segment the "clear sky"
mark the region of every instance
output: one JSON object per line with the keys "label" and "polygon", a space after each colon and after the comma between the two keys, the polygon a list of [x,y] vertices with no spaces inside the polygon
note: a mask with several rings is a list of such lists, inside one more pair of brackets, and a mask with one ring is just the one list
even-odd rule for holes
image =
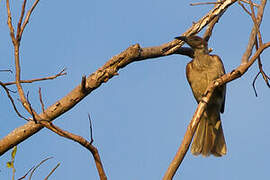
{"label": "clear sky", "polygon": [[[23,35],[21,46],[22,79],[31,79],[56,74],[66,66],[68,75],[55,80],[23,85],[25,91],[29,91],[31,103],[40,112],[41,110],[38,97],[38,87],[42,88],[46,108],[65,95],[80,83],[82,75],[89,75],[114,56],[133,44],[138,43],[143,47],[155,46],[171,41],[175,36],[179,36],[211,9],[212,5],[189,7],[190,1],[168,0],[140,0],[134,1],[126,0],[104,1],[45,1],[41,0],[37,6]],[[89,124],[86,113],[91,113],[93,126],[94,144],[99,150],[108,178],[114,180],[150,180],[161,179],[180,144],[190,120],[196,108],[196,103],[193,97],[185,76],[185,66],[191,59],[178,55],[174,55],[167,57],[157,58],[131,64],[119,71],[119,75],[97,89],[71,110],[54,121],[56,125],[86,138],[89,138]],[[256,63],[242,78],[228,84],[225,111],[222,117],[223,126],[229,154],[221,158],[210,157],[206,158],[192,156],[189,151],[174,179],[217,179],[221,180],[256,179],[269,179],[270,142],[269,137],[269,105],[270,91],[260,76],[256,83],[258,97],[255,97],[251,82],[259,69]],[[33,179],[43,179],[57,163],[62,163],[50,179],[99,179],[91,154],[79,145],[44,129],[19,145],[15,163],[17,178],[23,176],[25,172],[45,158],[53,156],[54,158],[41,166],[36,172]],[[228,73],[238,66],[247,44],[252,23],[252,21],[236,2],[226,11],[215,28],[208,46],[214,49],[213,54],[219,54]],[[13,51],[6,21],[5,1],[1,0],[0,5],[0,69],[14,69]],[[17,117],[4,91],[1,89],[0,104],[1,123],[0,139],[19,126],[26,122]],[[264,42],[270,41],[270,9],[268,3],[261,28]],[[10,151],[0,158],[0,179],[4,180],[12,178],[11,169],[7,169],[5,163],[10,160]],[[17,22],[21,1],[11,1],[13,23]],[[264,68],[270,74],[270,48],[261,55]],[[14,75],[0,72],[0,80],[6,82],[14,79]],[[16,100],[20,112],[27,116],[25,111]],[[12,96],[17,100],[17,95]]]}

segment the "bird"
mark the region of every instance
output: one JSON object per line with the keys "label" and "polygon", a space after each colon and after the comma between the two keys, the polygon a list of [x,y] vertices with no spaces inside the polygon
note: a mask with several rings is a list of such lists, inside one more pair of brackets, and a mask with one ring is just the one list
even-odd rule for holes
{"label": "bird", "polygon": [[[216,88],[213,93],[208,103],[207,102],[207,107],[201,118],[194,135],[193,140],[191,147],[191,153],[196,156],[200,155],[200,154],[204,157],[208,157],[209,155],[213,155],[217,157],[220,157],[227,154],[227,149],[220,116],[220,113],[224,113],[225,104],[226,84]],[[214,80],[220,77],[225,74],[225,71],[223,63],[220,57],[216,55],[210,55],[208,48],[208,42],[204,39],[198,36],[180,36],[175,38],[176,39],[181,40],[188,44],[192,49],[194,51],[193,58],[186,66],[186,75],[187,79],[197,103],[201,101],[209,84]]]}

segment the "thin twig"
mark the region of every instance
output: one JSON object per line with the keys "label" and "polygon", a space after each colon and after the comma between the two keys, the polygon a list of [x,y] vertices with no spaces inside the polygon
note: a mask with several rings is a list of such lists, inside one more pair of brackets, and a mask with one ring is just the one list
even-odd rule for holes
{"label": "thin twig", "polygon": [[21,15],[19,20],[18,23],[17,27],[16,40],[19,41],[20,41],[20,37],[21,25],[24,15],[25,11],[25,7],[27,0],[24,0],[21,11]]}
{"label": "thin twig", "polygon": [[[58,74],[51,76],[42,78],[38,78],[29,80],[20,80],[20,83],[31,83],[39,81],[50,80],[52,80],[60,76],[63,76],[67,74],[65,71],[67,69],[65,68],[58,73]],[[9,82],[3,84],[7,85],[5,86],[12,85],[16,84],[15,80],[14,82]]]}
{"label": "thin twig", "polygon": [[[239,0],[247,4],[250,4],[249,0]],[[259,4],[253,3],[252,2],[253,6],[258,7],[259,7]]]}
{"label": "thin twig", "polygon": [[[90,130],[91,142],[88,141],[82,137],[72,133],[64,130],[56,126],[51,122],[47,121],[39,121],[39,123],[50,130],[54,132],[60,136],[67,138],[74,141],[78,143],[87,149],[91,152],[94,158],[97,170],[99,174],[100,179],[102,180],[106,180],[107,178],[107,177],[103,168],[102,162],[97,149],[96,147],[92,145],[93,140],[91,139],[93,138],[92,133],[92,124],[89,126],[91,127]],[[90,116],[88,113],[88,117],[90,120]]]}
{"label": "thin twig", "polygon": [[90,114],[88,113],[89,124],[90,128],[90,144],[92,144],[94,140],[93,139],[92,125]]}
{"label": "thin twig", "polygon": [[[6,0],[6,4],[8,17],[8,25],[10,30],[10,34],[13,44],[14,48],[15,64],[16,72],[15,76],[17,89],[20,97],[21,102],[23,106],[29,113],[33,113],[36,117],[37,116],[39,115],[32,109],[31,108],[27,101],[22,87],[20,83],[21,79],[21,72],[19,52],[20,42],[22,34],[23,31],[30,17],[30,16],[38,1],[39,0],[36,0],[32,7],[28,12],[26,18],[22,27],[18,27],[19,30],[20,28],[19,34],[16,35],[16,40],[15,38],[13,25],[12,24],[11,15],[9,3],[9,0]],[[22,7],[22,11],[21,14],[18,25],[19,26],[21,22],[20,21],[21,20],[22,20],[24,13],[26,0],[24,3]]]}
{"label": "thin twig", "polygon": [[39,98],[42,109],[43,114],[45,111],[44,104],[42,98],[41,88],[39,86]]}
{"label": "thin twig", "polygon": [[257,12],[257,17],[255,22],[256,22],[253,27],[250,34],[249,41],[249,42],[245,51],[241,59],[241,63],[244,64],[248,63],[248,61],[252,53],[252,51],[254,46],[257,33],[257,29],[259,28],[263,17],[264,9],[266,5],[267,0],[262,0]]}
{"label": "thin twig", "polygon": [[53,158],[54,157],[49,157],[43,160],[36,166],[34,168],[31,172],[29,178],[29,180],[31,180],[33,174],[38,167],[48,160]]}
{"label": "thin twig", "polygon": [[28,121],[28,119],[21,115],[17,108],[13,99],[9,92],[10,90],[4,85],[5,84],[0,81],[0,84],[4,89],[5,90],[7,95],[10,100],[15,111],[18,116],[23,119],[27,121]]}
{"label": "thin twig", "polygon": [[29,21],[29,19],[33,11],[37,4],[38,4],[39,0],[36,0],[29,11],[28,11],[25,19],[21,28],[20,29],[19,38],[20,36],[19,40],[20,39],[26,26]]}
{"label": "thin twig", "polygon": [[220,4],[223,2],[199,2],[197,3],[190,3],[190,6],[205,5],[214,4]]}
{"label": "thin twig", "polygon": [[26,177],[30,172],[31,170],[32,172],[32,169],[36,166],[33,166],[33,167],[29,169],[25,175],[18,179],[19,180],[25,179]]}
{"label": "thin twig", "polygon": [[242,4],[240,0],[238,0],[238,4],[242,7],[245,12],[251,16],[252,16],[252,15],[243,4]]}
{"label": "thin twig", "polygon": [[48,179],[53,173],[60,165],[60,163],[58,163],[47,176],[46,176],[44,180],[48,180]]}
{"label": "thin twig", "polygon": [[6,0],[6,5],[8,17],[8,19],[7,23],[10,30],[10,34],[13,44],[17,43],[16,42],[15,36],[14,33],[14,29],[12,23],[11,11],[10,10],[9,0]]}
{"label": "thin twig", "polygon": [[[260,72],[260,74],[262,74],[264,80],[267,86],[270,88],[270,86],[269,82],[270,78],[266,75],[263,69],[263,66],[262,65],[260,56],[258,56],[258,65]],[[259,46],[258,48],[258,43],[256,39],[256,45],[255,43],[256,47],[256,50],[258,50]]]}
{"label": "thin twig", "polygon": [[[251,12],[251,17],[253,21],[254,25],[254,26],[256,29],[257,34],[259,41],[259,42],[260,47],[263,43],[262,40],[262,36],[260,31],[260,27],[256,18],[256,17],[253,4],[251,0],[249,0],[250,4]],[[257,42],[257,36],[255,39],[255,43],[259,44]]]}
{"label": "thin twig", "polygon": [[0,70],[0,72],[8,72],[13,73],[12,70],[6,69],[8,70]]}
{"label": "thin twig", "polygon": [[56,126],[51,122],[45,121],[40,121],[39,123],[50,130],[61,136],[69,139],[74,141],[78,143],[87,149],[91,152],[94,158],[97,170],[99,174],[100,179],[103,180],[107,180],[107,177],[103,168],[102,162],[97,149],[96,147],[92,145],[93,144],[82,137],[64,130]]}
{"label": "thin twig", "polygon": [[255,77],[252,84],[254,92],[256,97],[258,97],[258,96],[255,85],[256,80],[258,77],[260,73],[260,70]]}

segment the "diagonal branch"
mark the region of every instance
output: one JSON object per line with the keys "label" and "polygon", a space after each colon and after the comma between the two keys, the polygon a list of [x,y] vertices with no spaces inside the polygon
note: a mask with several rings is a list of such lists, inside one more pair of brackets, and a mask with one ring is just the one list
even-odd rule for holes
{"label": "diagonal branch", "polygon": [[58,163],[51,171],[44,179],[44,180],[48,180],[48,179],[60,165],[60,163]]}
{"label": "diagonal branch", "polygon": [[[55,119],[72,108],[79,102],[94,90],[117,74],[118,70],[124,67],[133,62],[174,54],[179,53],[179,48],[180,50],[182,45],[178,40],[174,40],[170,42],[159,46],[145,48],[141,48],[138,44],[131,46],[121,53],[117,55],[112,58],[94,73],[87,77],[86,82],[85,88],[86,92],[82,92],[81,84],[74,88],[71,92],[61,99],[54,104],[47,108],[43,113],[39,114],[40,119],[51,121]],[[30,121],[24,125],[15,129],[6,136],[0,140],[0,155],[1,155],[14,146],[18,144],[34,134],[43,128],[43,126]],[[230,5],[231,5],[238,0],[226,0],[221,4],[211,10],[207,15],[203,17],[196,23],[191,26],[183,35],[193,34],[198,32],[212,21],[214,17],[224,13]]]}
{"label": "diagonal branch", "polygon": [[12,104],[13,108],[18,116],[21,118],[26,119],[24,120],[28,120],[28,119],[21,115],[17,108],[13,99],[9,92],[10,91],[6,86],[5,84],[0,81],[0,85],[3,87],[6,92],[6,93]]}
{"label": "diagonal branch", "polygon": [[[88,141],[82,137],[64,130],[56,126],[51,122],[45,121],[40,121],[39,123],[45,127],[52,131],[60,136],[61,136],[74,141],[78,143],[90,151],[94,158],[96,166],[97,169],[100,177],[100,180],[107,180],[107,177],[104,170],[100,156],[96,147],[92,145],[93,140],[92,139],[92,130],[91,131],[91,142]],[[92,129],[92,126],[91,128]]]}

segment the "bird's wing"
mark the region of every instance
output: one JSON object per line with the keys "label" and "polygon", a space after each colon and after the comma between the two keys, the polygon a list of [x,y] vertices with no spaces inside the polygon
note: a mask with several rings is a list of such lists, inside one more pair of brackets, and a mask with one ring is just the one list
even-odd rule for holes
{"label": "bird's wing", "polygon": [[[214,60],[215,66],[220,67],[221,68],[217,68],[220,70],[219,74],[220,76],[218,77],[220,77],[225,74],[225,70],[224,66],[220,57],[216,55],[210,55],[212,56]],[[225,104],[226,92],[226,84],[223,84],[225,85],[221,86],[223,93],[224,91],[224,96],[223,101],[220,112],[223,113],[225,108]]]}

